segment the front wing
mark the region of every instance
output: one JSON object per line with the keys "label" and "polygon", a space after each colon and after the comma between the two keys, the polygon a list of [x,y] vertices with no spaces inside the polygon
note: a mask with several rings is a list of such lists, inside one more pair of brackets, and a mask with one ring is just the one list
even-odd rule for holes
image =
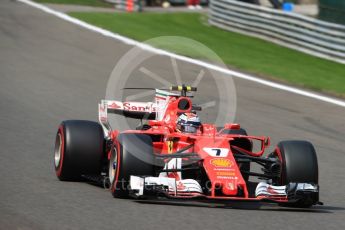
{"label": "front wing", "polygon": [[130,176],[130,193],[132,197],[137,198],[162,197],[184,199],[197,198],[225,200],[259,201],[263,201],[279,203],[284,203],[295,202],[299,200],[308,198],[314,200],[316,205],[318,202],[319,186],[311,183],[290,183],[284,186],[274,186],[264,182],[260,182],[257,186],[255,192],[255,197],[241,197],[219,196],[213,196],[205,195],[201,187],[198,182],[192,179],[178,180],[174,178],[164,177],[146,177]]}

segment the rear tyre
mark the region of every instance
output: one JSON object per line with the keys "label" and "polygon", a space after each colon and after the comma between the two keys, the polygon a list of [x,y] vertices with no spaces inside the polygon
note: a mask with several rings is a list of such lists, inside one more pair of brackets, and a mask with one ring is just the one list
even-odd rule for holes
{"label": "rear tyre", "polygon": [[63,121],[59,127],[56,137],[54,156],[54,162],[56,174],[59,179],[63,181],[79,181],[82,179],[82,175],[96,175],[100,174],[102,159],[104,155],[104,136],[102,128],[98,123],[90,121],[76,120],[69,120],[67,121]]}
{"label": "rear tyre", "polygon": [[109,163],[109,177],[111,185],[111,191],[113,196],[117,198],[129,198],[129,181],[131,175],[140,176],[154,176],[154,163],[153,146],[151,138],[147,135],[143,134],[134,134],[128,133],[126,134],[121,134],[117,137],[118,142],[116,146],[114,146]]}
{"label": "rear tyre", "polygon": [[[280,159],[281,163],[281,172],[280,181],[277,183],[281,185],[286,185],[291,182],[300,183],[307,183],[318,184],[318,165],[317,158],[315,150],[313,146],[310,142],[304,141],[283,141],[278,144],[275,154]],[[293,203],[281,204],[281,206],[285,206],[303,208],[309,207],[314,204],[314,200],[306,198]]]}

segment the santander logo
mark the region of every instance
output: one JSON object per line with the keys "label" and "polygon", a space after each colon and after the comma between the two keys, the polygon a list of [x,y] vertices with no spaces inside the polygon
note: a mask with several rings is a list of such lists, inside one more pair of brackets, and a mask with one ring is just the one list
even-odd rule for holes
{"label": "santander logo", "polygon": [[111,104],[107,106],[111,109],[118,109],[122,107],[118,105],[114,102]]}

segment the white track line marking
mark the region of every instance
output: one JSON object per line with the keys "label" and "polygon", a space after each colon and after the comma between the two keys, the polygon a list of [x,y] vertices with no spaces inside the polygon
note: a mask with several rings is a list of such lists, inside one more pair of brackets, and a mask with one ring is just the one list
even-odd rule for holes
{"label": "white track line marking", "polygon": [[345,108],[345,101],[338,99],[303,90],[296,88],[262,79],[246,74],[231,70],[220,67],[203,61],[197,60],[179,55],[153,47],[148,45],[106,30],[92,25],[62,13],[49,8],[41,4],[36,3],[29,0],[18,0],[16,1],[21,2],[48,13],[89,30],[117,40],[121,41],[126,44],[139,47],[144,50],[152,52],[161,55],[169,56],[178,60],[201,66],[210,69],[217,71],[239,78],[247,80],[278,89],[311,98],[337,105]]}

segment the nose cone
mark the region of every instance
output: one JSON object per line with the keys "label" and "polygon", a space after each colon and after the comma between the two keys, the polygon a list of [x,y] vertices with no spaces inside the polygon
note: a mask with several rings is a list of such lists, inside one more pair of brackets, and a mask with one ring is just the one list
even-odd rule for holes
{"label": "nose cone", "polygon": [[223,182],[222,191],[222,192],[224,195],[233,196],[237,195],[238,191],[238,187],[237,184],[234,183],[234,181],[228,181],[224,183]]}

